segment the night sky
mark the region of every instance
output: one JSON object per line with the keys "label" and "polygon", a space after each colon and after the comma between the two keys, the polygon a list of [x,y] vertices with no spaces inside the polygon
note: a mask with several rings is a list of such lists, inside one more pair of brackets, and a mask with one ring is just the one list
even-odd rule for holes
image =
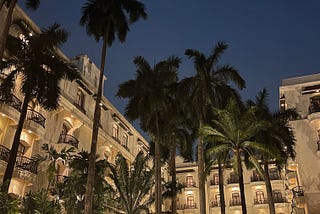
{"label": "night sky", "polygon": [[[320,66],[319,54],[320,46],[320,1],[314,0],[305,1],[297,0],[270,0],[266,1],[248,0],[148,0],[144,0],[149,18],[138,22],[132,26],[124,44],[117,42],[108,50],[105,73],[108,79],[105,83],[105,95],[122,113],[127,101],[115,97],[119,84],[134,77],[135,69],[133,62],[134,57],[140,55],[144,57],[152,64],[173,55],[182,57],[182,65],[179,72],[181,78],[193,75],[194,69],[191,61],[184,56],[184,50],[188,48],[197,49],[208,54],[218,41],[224,41],[229,44],[229,48],[221,59],[221,63],[227,63],[238,69],[242,77],[246,80],[247,88],[241,92],[245,100],[254,97],[262,88],[266,87],[270,93],[269,102],[271,109],[276,110],[278,106],[278,89],[282,79],[287,78],[318,73]],[[93,37],[87,36],[85,29],[79,25],[81,14],[81,8],[86,0],[60,0],[50,1],[42,0],[40,7],[37,11],[24,10],[40,27],[46,27],[55,22],[61,24],[70,34],[68,41],[62,48],[63,52],[69,57],[73,57],[79,54],[87,54],[99,68],[100,60],[101,44],[97,43]],[[23,1],[19,1],[24,9]]]}

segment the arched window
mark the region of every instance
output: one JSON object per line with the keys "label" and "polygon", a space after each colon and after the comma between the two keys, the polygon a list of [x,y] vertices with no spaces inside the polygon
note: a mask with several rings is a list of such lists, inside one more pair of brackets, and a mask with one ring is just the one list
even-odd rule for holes
{"label": "arched window", "polygon": [[84,106],[84,93],[79,89],[78,88],[76,100],[76,104],[77,104],[81,107],[83,108]]}

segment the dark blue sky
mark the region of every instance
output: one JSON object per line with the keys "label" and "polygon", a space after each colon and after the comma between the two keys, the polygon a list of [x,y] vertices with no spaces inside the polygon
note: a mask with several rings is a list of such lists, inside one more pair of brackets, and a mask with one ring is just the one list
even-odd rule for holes
{"label": "dark blue sky", "polygon": [[[235,66],[246,81],[247,87],[242,93],[244,99],[253,98],[265,86],[270,93],[269,102],[271,109],[278,109],[278,89],[282,79],[291,77],[318,73],[320,66],[319,54],[320,46],[320,1],[316,0],[303,1],[299,0],[270,0],[266,1],[248,0],[225,0],[221,1],[209,0],[144,0],[149,18],[144,21],[140,21],[132,26],[128,34],[126,43],[122,44],[116,43],[108,50],[105,74],[108,79],[105,84],[105,95],[122,113],[126,102],[114,96],[119,84],[134,77],[135,69],[132,60],[139,55],[143,56],[152,64],[169,56],[174,55],[182,57],[182,65],[180,71],[180,78],[192,75],[194,71],[193,66],[189,60],[183,56],[184,50],[188,48],[197,49],[205,53],[209,53],[217,41],[224,41],[229,44],[229,48],[222,58],[222,62]],[[100,65],[101,44],[96,43],[94,39],[86,35],[86,30],[78,25],[81,14],[81,8],[85,0],[63,0],[47,1],[43,0],[39,9],[34,12],[26,10],[27,14],[41,27],[46,27],[55,22],[59,23],[70,32],[69,40],[62,49],[67,56],[72,57],[82,53],[87,54],[96,65]]]}

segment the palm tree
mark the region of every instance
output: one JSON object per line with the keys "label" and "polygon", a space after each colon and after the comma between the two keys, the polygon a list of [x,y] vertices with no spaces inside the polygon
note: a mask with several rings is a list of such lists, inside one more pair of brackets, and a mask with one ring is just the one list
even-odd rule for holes
{"label": "palm tree", "polygon": [[120,84],[117,96],[124,98],[130,98],[125,110],[125,115],[131,120],[139,119],[143,130],[148,132],[155,144],[155,191],[156,213],[161,213],[161,173],[160,156],[161,132],[163,124],[160,123],[161,118],[167,117],[166,113],[166,109],[171,109],[170,106],[174,105],[172,98],[170,95],[170,87],[177,82],[177,70],[180,63],[180,59],[176,57],[169,57],[168,59],[155,64],[153,69],[143,57],[140,56],[135,58],[134,62],[137,68],[136,74],[136,78]]}
{"label": "palm tree", "polygon": [[141,18],[147,19],[147,15],[143,4],[135,0],[115,0],[111,1],[99,0],[90,0],[82,7],[82,16],[80,22],[81,26],[86,26],[87,32],[89,35],[93,35],[98,42],[102,38],[102,49],[100,69],[100,73],[94,116],[91,145],[88,179],[86,188],[85,205],[85,213],[92,214],[92,195],[94,179],[95,163],[94,165],[95,159],[101,111],[100,107],[102,96],[102,92],[103,78],[106,56],[107,47],[112,45],[116,37],[123,43],[126,39],[127,33],[129,30],[129,25],[137,21]]}
{"label": "palm tree", "polygon": [[[2,34],[0,38],[2,38],[0,41],[0,65],[2,62],[2,60],[6,46],[7,39],[11,23],[12,19],[13,13],[14,8],[17,2],[17,0],[0,0],[0,12],[2,11],[4,6],[8,7],[8,11],[6,16],[4,24],[4,28],[2,30]],[[26,4],[27,7],[34,10],[38,8],[40,3],[40,0],[26,0],[25,4]]]}
{"label": "palm tree", "polygon": [[257,117],[263,120],[267,120],[271,125],[265,130],[261,130],[256,137],[255,137],[257,141],[264,143],[266,145],[271,145],[275,147],[281,155],[279,156],[282,158],[276,158],[268,154],[259,154],[259,159],[261,159],[264,168],[260,168],[260,164],[259,163],[258,170],[263,177],[266,184],[266,188],[268,199],[269,211],[271,214],[275,214],[274,198],[272,192],[272,188],[269,175],[269,164],[271,160],[275,161],[278,167],[280,168],[284,166],[289,158],[295,158],[295,153],[294,149],[295,141],[292,130],[289,128],[287,123],[290,118],[297,118],[298,115],[294,109],[289,109],[279,112],[272,113],[269,108],[266,101],[267,101],[268,94],[266,89],[263,89],[256,97],[255,102],[251,101],[247,101],[249,106],[255,106],[257,109]]}
{"label": "palm tree", "polygon": [[54,24],[47,29],[44,29],[42,33],[31,36],[26,32],[24,34],[24,38],[21,39],[9,36],[9,41],[12,46],[8,47],[11,55],[6,62],[6,69],[11,71],[3,81],[0,86],[0,92],[3,100],[12,100],[13,92],[17,78],[21,77],[23,81],[21,82],[20,91],[24,96],[20,116],[14,137],[7,167],[3,178],[4,184],[2,190],[7,192],[12,177],[20,140],[20,136],[22,131],[28,108],[28,103],[32,100],[36,100],[40,106],[47,110],[56,110],[59,106],[59,102],[60,90],[59,83],[63,78],[71,81],[81,77],[77,69],[65,59],[58,55],[56,49],[66,41],[67,37],[66,33],[58,24]]}
{"label": "palm tree", "polygon": [[129,166],[126,159],[122,154],[118,154],[116,158],[115,164],[109,163],[108,164],[110,171],[108,177],[114,185],[113,191],[118,195],[112,201],[111,206],[108,208],[117,213],[138,214],[144,211],[143,213],[149,213],[149,207],[154,202],[154,198],[150,192],[152,191],[154,184],[154,169],[150,169],[148,166],[148,156],[145,156],[143,152],[139,152],[135,158],[132,164]]}
{"label": "palm tree", "polygon": [[[17,214],[21,213],[19,211],[21,205],[21,201],[20,200],[16,198],[12,198],[7,192],[4,192],[0,191],[0,213],[13,214]],[[0,188],[2,188],[2,185],[0,185]]]}
{"label": "palm tree", "polygon": [[[206,113],[212,106],[219,107],[224,105],[226,101],[225,97],[238,97],[237,92],[228,84],[230,81],[239,88],[241,89],[245,87],[245,83],[238,73],[237,70],[227,64],[219,66],[218,62],[221,56],[227,48],[226,44],[220,41],[215,47],[210,55],[207,58],[204,54],[197,50],[186,49],[185,55],[194,60],[194,65],[196,72],[195,76],[183,79],[180,85],[181,97],[190,97],[189,103],[189,107],[191,108],[190,112],[194,112],[195,116],[194,117],[198,124],[198,130],[204,125],[206,117]],[[204,168],[204,156],[203,152],[204,148],[204,143],[201,137],[198,140],[197,155],[198,153],[198,166],[199,188],[200,214],[206,214],[205,182],[203,178]]]}
{"label": "palm tree", "polygon": [[236,169],[239,179],[242,208],[242,213],[247,214],[244,186],[242,162],[242,156],[248,157],[249,161],[258,167],[259,163],[255,155],[255,151],[261,152],[279,158],[280,155],[277,151],[275,147],[268,145],[268,146],[261,142],[254,140],[254,137],[262,130],[266,129],[271,124],[256,118],[256,108],[252,107],[243,111],[237,102],[231,100],[224,110],[215,109],[218,120],[213,120],[214,126],[205,126],[201,129],[201,133],[204,138],[212,143],[212,147],[208,150],[209,154],[215,155],[224,152],[231,154],[233,165]]}

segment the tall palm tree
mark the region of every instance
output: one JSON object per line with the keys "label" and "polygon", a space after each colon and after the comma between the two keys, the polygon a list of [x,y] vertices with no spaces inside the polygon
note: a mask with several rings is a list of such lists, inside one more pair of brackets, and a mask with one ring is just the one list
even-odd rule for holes
{"label": "tall palm tree", "polygon": [[87,183],[85,201],[85,213],[92,214],[92,195],[94,179],[95,163],[94,165],[95,160],[100,118],[101,112],[100,105],[102,97],[103,86],[103,78],[106,56],[107,47],[112,45],[116,37],[123,43],[126,39],[127,33],[129,30],[129,25],[137,21],[141,18],[147,19],[147,15],[145,11],[144,4],[136,0],[114,0],[110,1],[100,0],[89,0],[82,8],[82,16],[80,22],[81,25],[86,27],[87,33],[94,36],[97,42],[102,38],[102,49],[100,69],[100,74],[95,106],[91,145],[88,179]]}
{"label": "tall palm tree", "polygon": [[[6,61],[6,67],[10,72],[0,85],[0,93],[4,100],[12,100],[13,94],[13,89],[17,88],[16,83],[17,78],[22,77],[20,91],[24,96],[20,116],[14,137],[7,167],[3,178],[4,184],[2,190],[7,192],[11,180],[17,155],[20,138],[28,108],[28,103],[32,100],[36,100],[40,106],[47,110],[56,110],[59,106],[59,102],[60,90],[59,83],[63,78],[71,81],[80,78],[80,74],[74,65],[70,64],[67,60],[63,58],[58,54],[56,49],[66,41],[67,34],[58,24],[54,24],[47,29],[44,29],[42,33],[31,36],[22,29],[25,38],[21,39],[9,36],[10,47],[8,46],[11,55]],[[21,24],[21,27],[26,26]]]}
{"label": "tall palm tree", "polygon": [[[12,19],[13,13],[14,8],[17,2],[17,0],[1,0],[0,3],[0,11],[4,12],[3,10],[4,6],[8,7],[8,11],[5,19],[4,26],[2,30],[1,38],[0,43],[0,65],[2,62],[2,60],[6,46],[7,39],[11,23]],[[40,0],[26,0],[25,3],[27,7],[34,10],[38,8],[40,3]]]}
{"label": "tall palm tree", "polygon": [[256,97],[255,102],[251,101],[247,101],[249,106],[254,106],[258,109],[256,114],[259,119],[268,121],[271,125],[266,130],[262,130],[256,135],[256,140],[265,144],[274,146],[281,155],[277,158],[268,154],[260,153],[258,158],[262,161],[263,167],[260,168],[260,164],[261,163],[257,164],[257,168],[260,173],[263,177],[266,184],[266,188],[268,200],[269,210],[270,214],[275,214],[274,197],[273,198],[272,187],[269,175],[269,164],[271,160],[275,161],[278,167],[280,168],[284,166],[289,158],[295,158],[295,153],[294,149],[295,141],[292,130],[288,126],[288,120],[291,118],[297,118],[298,115],[294,109],[288,109],[281,112],[271,112],[267,104],[267,100],[268,94],[266,89],[263,89]]}
{"label": "tall palm tree", "polygon": [[251,161],[255,166],[259,165],[255,155],[254,151],[258,151],[266,154],[276,156],[278,159],[280,155],[277,151],[275,147],[268,145],[268,146],[259,141],[255,141],[254,138],[260,131],[267,128],[270,124],[264,121],[257,119],[255,114],[256,112],[256,108],[252,107],[243,111],[237,102],[231,100],[224,110],[215,109],[218,120],[213,120],[214,126],[205,126],[200,130],[203,136],[212,143],[212,147],[207,151],[213,155],[215,155],[224,152],[232,154],[232,161],[239,177],[239,182],[242,207],[242,213],[245,214],[247,213],[245,196],[243,175],[242,158],[243,156],[247,156],[249,161]]}
{"label": "tall palm tree", "polygon": [[[221,56],[227,48],[226,44],[220,41],[213,49],[211,54],[207,57],[204,54],[197,50],[186,49],[185,54],[189,58],[193,59],[196,72],[195,76],[183,79],[180,85],[181,97],[191,97],[187,102],[192,104],[188,106],[191,108],[190,112],[195,112],[195,119],[198,123],[198,129],[204,125],[206,117],[206,113],[212,106],[219,107],[224,105],[226,101],[225,97],[238,97],[237,92],[228,84],[231,82],[240,89],[245,88],[245,83],[238,73],[237,70],[227,64],[223,65],[218,65],[218,62]],[[204,156],[203,152],[204,148],[204,143],[201,137],[198,140],[197,155],[198,153],[198,166],[199,188],[200,214],[206,214],[205,182],[203,178],[204,168]]]}
{"label": "tall palm tree", "polygon": [[147,166],[148,160],[148,156],[145,156],[143,152],[139,152],[135,158],[132,164],[129,166],[126,159],[122,154],[118,154],[116,159],[115,164],[109,163],[108,164],[110,171],[108,177],[114,185],[114,189],[113,191],[117,193],[117,197],[116,197],[111,201],[113,202],[109,208],[117,213],[138,214],[142,212],[149,213],[149,208],[154,201],[154,197],[149,195],[154,185],[154,169],[152,169]]}
{"label": "tall palm tree", "polygon": [[168,117],[165,113],[168,108],[174,104],[170,95],[170,89],[172,85],[176,83],[178,77],[177,72],[180,63],[180,59],[176,57],[170,57],[166,60],[159,62],[152,67],[143,57],[139,56],[135,58],[134,62],[137,68],[136,74],[136,78],[120,84],[117,96],[124,98],[130,98],[125,110],[125,115],[131,120],[139,119],[143,130],[148,132],[155,144],[155,191],[156,213],[161,213],[161,176],[160,153],[161,134],[162,126],[165,124],[160,123],[161,118]]}

